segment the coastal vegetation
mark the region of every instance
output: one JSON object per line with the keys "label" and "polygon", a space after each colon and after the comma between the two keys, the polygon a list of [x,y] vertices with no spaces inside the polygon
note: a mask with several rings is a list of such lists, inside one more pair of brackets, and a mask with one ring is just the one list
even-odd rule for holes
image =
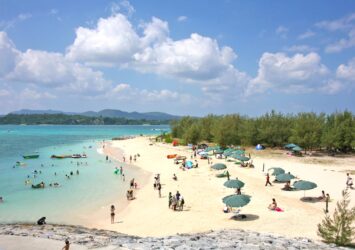
{"label": "coastal vegetation", "polygon": [[92,117],[80,115],[54,114],[32,114],[28,115],[24,114],[9,114],[0,118],[0,124],[10,124],[17,125],[21,124],[32,125],[48,124],[69,125],[136,125],[149,124],[154,125],[163,124],[167,124],[170,122],[167,120],[150,120],[142,119],[138,120],[122,118],[106,117],[98,116],[100,117]]}
{"label": "coastal vegetation", "polygon": [[342,191],[343,199],[337,202],[336,207],[334,213],[332,217],[327,214],[321,224],[318,224],[318,235],[322,237],[327,243],[334,243],[341,246],[345,246],[351,243],[355,238],[355,228],[353,225],[355,221],[355,207],[349,208],[350,202],[349,192],[346,190]]}
{"label": "coastal vegetation", "polygon": [[171,122],[171,129],[172,137],[176,138],[180,138],[187,143],[211,142],[216,143],[222,146],[233,145],[242,145],[247,146],[260,144],[271,147],[282,147],[288,143],[296,143],[306,150],[323,149],[334,152],[350,152],[354,151],[355,145],[355,119],[352,113],[347,111],[328,114],[305,113],[291,114],[286,115],[272,111],[261,116],[254,118],[237,114],[227,115],[211,115],[201,118],[195,118],[187,116]]}

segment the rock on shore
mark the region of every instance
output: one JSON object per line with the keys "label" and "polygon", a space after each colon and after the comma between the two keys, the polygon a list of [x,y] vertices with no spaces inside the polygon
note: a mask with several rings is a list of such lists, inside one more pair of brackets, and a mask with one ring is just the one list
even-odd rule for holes
{"label": "rock on shore", "polygon": [[287,238],[275,235],[241,230],[231,230],[211,231],[203,233],[189,234],[180,234],[172,236],[162,237],[140,237],[127,235],[111,231],[85,228],[80,226],[56,225],[48,225],[41,226],[25,224],[9,224],[5,225],[0,225],[0,235],[7,235],[31,237],[42,238],[63,241],[68,238],[71,243],[82,245],[90,249],[105,247],[110,246],[110,249],[173,249],[177,250],[190,249],[253,249],[257,250],[262,249],[270,249],[277,250],[285,249],[289,250],[304,249],[347,249],[345,248],[338,248],[333,245],[328,245],[324,243],[315,241],[305,238]]}

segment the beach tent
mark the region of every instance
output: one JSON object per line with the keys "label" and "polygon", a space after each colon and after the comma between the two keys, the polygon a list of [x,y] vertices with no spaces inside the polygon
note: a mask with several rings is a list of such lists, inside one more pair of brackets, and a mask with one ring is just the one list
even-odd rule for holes
{"label": "beach tent", "polygon": [[297,146],[296,146],[291,149],[291,150],[295,152],[299,152],[303,150],[301,147]]}
{"label": "beach tent", "polygon": [[258,150],[263,150],[265,147],[260,144],[258,144],[255,149]]}

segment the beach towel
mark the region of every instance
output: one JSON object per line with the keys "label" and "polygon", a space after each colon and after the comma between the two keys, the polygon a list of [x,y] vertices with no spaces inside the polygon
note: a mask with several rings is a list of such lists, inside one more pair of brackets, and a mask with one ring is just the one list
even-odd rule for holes
{"label": "beach towel", "polygon": [[281,208],[277,207],[276,207],[274,211],[279,212],[283,212],[283,210]]}

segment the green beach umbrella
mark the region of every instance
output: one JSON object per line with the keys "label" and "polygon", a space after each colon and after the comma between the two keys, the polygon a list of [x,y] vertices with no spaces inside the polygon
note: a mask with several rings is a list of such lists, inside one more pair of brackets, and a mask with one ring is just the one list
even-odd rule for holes
{"label": "green beach umbrella", "polygon": [[213,152],[216,154],[222,154],[225,152],[221,149],[218,149]]}
{"label": "green beach umbrella", "polygon": [[317,186],[317,184],[309,181],[305,181],[302,180],[298,181],[293,184],[294,188],[300,190],[304,190],[304,195],[305,197],[305,192],[306,190],[310,190],[316,188]]}
{"label": "green beach umbrella", "polygon": [[248,161],[251,159],[245,156],[238,156],[237,159],[244,162],[244,161]]}
{"label": "green beach umbrella", "polygon": [[250,199],[251,197],[247,195],[230,195],[228,196],[227,196],[222,199],[223,203],[230,207],[242,207],[246,205],[250,202]]}
{"label": "green beach umbrella", "polygon": [[271,167],[273,168],[269,168],[268,171],[273,170],[273,171],[272,175],[276,176],[282,174],[286,173],[285,172],[285,170],[279,167]]}
{"label": "green beach umbrella", "polygon": [[280,182],[285,182],[290,181],[290,180],[295,178],[296,177],[291,174],[287,173],[285,174],[280,174],[276,176],[276,180]]}
{"label": "green beach umbrella", "polygon": [[216,170],[220,170],[228,168],[227,167],[225,164],[221,163],[217,163],[213,165],[210,167]]}
{"label": "green beach umbrella", "polygon": [[245,185],[244,182],[240,181],[241,180],[231,179],[233,180],[229,180],[224,183],[224,186],[230,188],[241,188]]}

